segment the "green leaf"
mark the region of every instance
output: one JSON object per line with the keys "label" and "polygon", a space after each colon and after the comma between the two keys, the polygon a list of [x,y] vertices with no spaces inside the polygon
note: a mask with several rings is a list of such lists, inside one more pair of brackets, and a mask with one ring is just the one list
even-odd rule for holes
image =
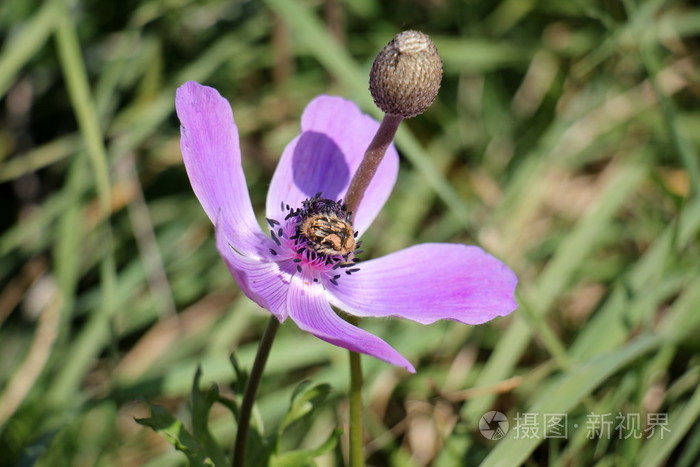
{"label": "green leaf", "polygon": [[216,465],[228,465],[228,461],[224,452],[213,437],[208,427],[209,421],[209,413],[211,408],[219,399],[219,391],[217,385],[212,385],[208,390],[204,391],[200,390],[201,367],[198,367],[194,377],[191,400],[192,408],[192,417],[193,435],[199,446],[203,448],[209,458],[213,460]]}
{"label": "green leaf", "polygon": [[243,395],[249,378],[249,374],[247,370],[241,367],[238,358],[235,353],[231,353],[229,359],[234,371],[235,377],[231,387],[235,394]]}
{"label": "green leaf", "polygon": [[137,423],[150,428],[159,433],[162,433],[171,444],[178,450],[184,453],[192,465],[214,465],[202,450],[192,434],[185,429],[181,421],[172,416],[164,407],[155,405],[149,404],[151,411],[151,418],[135,419]]}
{"label": "green leaf", "polygon": [[213,404],[220,400],[219,391],[217,385],[213,385],[208,389],[202,392],[200,383],[202,372],[199,366],[195,374],[192,386],[191,404],[192,434],[185,428],[183,423],[162,407],[149,404],[153,416],[143,419],[135,419],[139,424],[150,427],[155,431],[163,434],[174,447],[185,454],[192,465],[209,465],[224,466],[229,464],[227,457],[212,435],[209,426],[209,413]]}
{"label": "green leaf", "polygon": [[342,429],[335,429],[329,438],[321,445],[315,449],[290,451],[280,455],[274,455],[270,460],[269,467],[308,467],[315,466],[314,458],[326,453],[334,449],[342,433]]}
{"label": "green leaf", "polygon": [[326,399],[331,390],[331,386],[327,384],[318,384],[308,381],[304,381],[297,386],[292,396],[289,410],[283,419],[279,426],[278,433],[280,435],[293,423],[302,419],[310,414],[322,404]]}

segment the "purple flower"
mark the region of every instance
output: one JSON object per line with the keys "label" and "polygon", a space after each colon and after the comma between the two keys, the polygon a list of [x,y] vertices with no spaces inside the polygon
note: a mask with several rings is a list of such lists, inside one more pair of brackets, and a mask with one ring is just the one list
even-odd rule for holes
{"label": "purple flower", "polygon": [[391,145],[354,216],[347,212],[342,202],[351,179],[378,127],[378,122],[360,112],[354,103],[338,97],[322,96],[315,98],[305,109],[301,122],[301,133],[286,147],[272,179],[267,197],[266,212],[269,236],[262,231],[252,208],[242,167],[238,133],[229,103],[214,89],[188,81],[177,90],[176,107],[181,124],[181,148],[186,169],[195,193],[215,228],[217,248],[241,288],[248,297],[283,321],[289,317],[302,329],[334,345],[373,356],[415,372],[411,363],[382,339],[350,324],[336,314],[331,305],[355,316],[400,317],[427,324],[444,318],[474,325],[508,314],[517,307],[514,297],[517,278],[505,265],[479,248],[460,244],[420,244],[371,261],[361,262],[355,256],[361,235],[369,226],[389,196],[397,177],[399,155]]}

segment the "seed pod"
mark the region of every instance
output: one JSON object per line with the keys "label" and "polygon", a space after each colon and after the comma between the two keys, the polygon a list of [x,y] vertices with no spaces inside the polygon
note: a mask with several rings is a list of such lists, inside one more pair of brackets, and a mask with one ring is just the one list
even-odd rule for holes
{"label": "seed pod", "polygon": [[404,118],[409,118],[421,114],[433,103],[439,90],[442,76],[442,61],[434,44],[428,36],[418,31],[409,30],[400,33],[380,51],[375,60],[370,73],[370,91],[377,106],[387,114],[398,115]]}

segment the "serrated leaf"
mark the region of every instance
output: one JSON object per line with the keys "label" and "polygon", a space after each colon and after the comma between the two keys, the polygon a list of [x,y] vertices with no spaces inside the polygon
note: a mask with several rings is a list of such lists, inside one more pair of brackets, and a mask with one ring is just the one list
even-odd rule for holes
{"label": "serrated leaf", "polygon": [[209,413],[211,408],[219,399],[219,391],[217,386],[213,385],[204,391],[201,390],[200,383],[202,372],[200,367],[198,367],[193,380],[191,402],[193,436],[196,441],[210,459],[217,465],[228,465],[229,462],[223,450],[211,434],[209,430]]}
{"label": "serrated leaf", "polygon": [[184,453],[192,465],[214,465],[211,460],[201,449],[195,438],[184,427],[181,421],[177,419],[172,415],[163,407],[155,405],[149,404],[152,416],[148,418],[138,419],[134,419],[137,423],[150,428],[159,433],[162,433],[168,441],[178,450]]}

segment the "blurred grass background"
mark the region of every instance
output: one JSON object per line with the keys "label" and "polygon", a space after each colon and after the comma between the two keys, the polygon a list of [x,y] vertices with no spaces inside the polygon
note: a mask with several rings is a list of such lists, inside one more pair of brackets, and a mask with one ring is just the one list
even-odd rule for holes
{"label": "blurred grass background", "polygon": [[[428,327],[392,320],[365,320],[362,326],[386,338],[418,366],[416,376],[365,357],[369,464],[379,466],[546,465],[696,465],[700,456],[700,288],[699,51],[700,9],[693,1],[597,1],[471,0],[341,1],[129,0],[122,2],[50,0],[3,0],[0,13],[0,466],[181,465],[185,459],[160,437],[132,420],[149,414],[143,400],[153,400],[182,416],[197,364],[202,364],[204,383],[226,386],[234,376],[227,357],[232,350],[249,366],[267,316],[240,293],[215,250],[211,226],[190,189],[179,152],[179,131],[173,108],[175,88],[190,78],[215,87],[232,102],[241,136],[246,174],[255,210],[262,215],[267,185],[284,146],[297,132],[303,106],[319,92],[347,96],[376,116],[367,88],[367,72],[376,53],[400,30],[415,28],[432,35],[443,57],[446,76],[437,102],[426,114],[405,122],[397,140],[402,157],[400,177],[391,199],[365,238],[365,258],[381,255],[423,241],[479,244],[508,263],[520,277],[518,312],[478,328],[442,322]],[[287,324],[273,347],[259,399],[262,421],[272,426],[285,411],[291,391],[302,378],[331,383],[335,390],[322,415],[287,442],[290,446],[316,446],[346,420],[347,354]],[[479,433],[478,420],[487,410],[501,410],[513,421],[519,413],[568,414],[569,439],[484,439]],[[591,414],[668,414],[665,436],[586,438],[586,415]],[[236,428],[224,409],[211,414],[213,431],[228,447]],[[342,465],[340,448],[318,460],[321,465]]]}

